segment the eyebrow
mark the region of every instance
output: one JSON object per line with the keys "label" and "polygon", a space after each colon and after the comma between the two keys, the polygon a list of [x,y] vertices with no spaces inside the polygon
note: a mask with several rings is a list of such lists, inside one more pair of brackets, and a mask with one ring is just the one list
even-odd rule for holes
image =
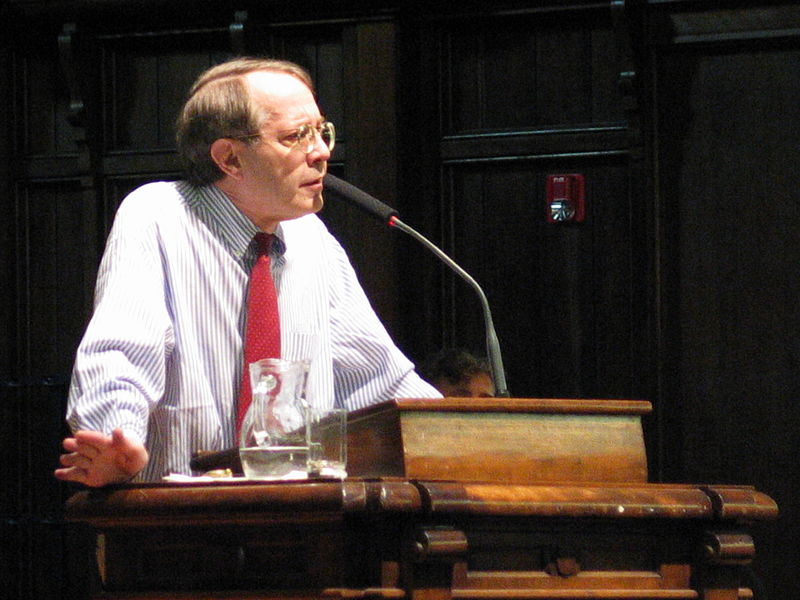
{"label": "eyebrow", "polygon": [[296,131],[302,127],[308,125],[312,125],[315,127],[319,127],[323,123],[327,121],[327,120],[323,115],[318,122],[308,121],[302,122],[290,128],[277,130],[278,135],[283,134],[292,133]]}
{"label": "eyebrow", "polygon": [[317,120],[308,117],[305,119],[298,119],[300,126],[307,124],[313,123],[318,125],[328,120],[322,113]]}

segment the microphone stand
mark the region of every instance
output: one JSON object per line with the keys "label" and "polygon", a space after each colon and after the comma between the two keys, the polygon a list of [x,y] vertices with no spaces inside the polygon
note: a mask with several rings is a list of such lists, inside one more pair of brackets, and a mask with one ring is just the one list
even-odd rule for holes
{"label": "microphone stand", "polygon": [[487,355],[489,359],[495,388],[495,396],[500,397],[509,397],[498,339],[496,334],[488,301],[482,289],[475,279],[471,276],[444,252],[424,236],[398,218],[396,214],[389,217],[388,226],[397,228],[417,240],[435,255],[474,289],[478,296],[483,313],[485,323]]}
{"label": "microphone stand", "polygon": [[409,235],[421,243],[462,278],[477,292],[484,315],[486,335],[486,348],[495,387],[495,395],[499,397],[509,397],[499,345],[487,299],[479,284],[445,253],[421,234],[400,220],[397,211],[369,194],[347,182],[327,172],[323,179],[325,188],[332,190],[346,200],[351,202],[389,227],[395,227]]}

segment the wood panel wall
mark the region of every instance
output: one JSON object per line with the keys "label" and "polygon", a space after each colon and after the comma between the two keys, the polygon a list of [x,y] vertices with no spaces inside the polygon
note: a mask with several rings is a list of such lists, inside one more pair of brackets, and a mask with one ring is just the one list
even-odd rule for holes
{"label": "wood panel wall", "polygon": [[790,4],[761,6],[746,11],[719,7],[670,12],[661,8],[648,14],[649,87],[652,91],[652,171],[656,216],[659,279],[656,293],[660,309],[659,426],[661,430],[661,478],[749,483],[769,492],[782,509],[779,524],[758,530],[757,542],[763,550],[754,563],[755,574],[763,574],[770,598],[797,596],[800,586],[788,570],[800,560],[797,547],[800,477],[795,448],[800,417],[797,400],[800,395],[800,310],[796,301],[800,288],[798,187],[795,174],[800,152],[800,8]]}
{"label": "wood panel wall", "polygon": [[[429,40],[425,60],[435,57],[439,70],[423,86],[422,98],[439,112],[429,118],[435,129],[425,129],[436,142],[424,181],[431,189],[420,189],[429,212],[420,212],[419,221],[440,224],[434,235],[463,267],[486,287],[502,343],[511,393],[518,396],[627,397],[644,393],[635,389],[630,356],[638,328],[631,308],[638,293],[631,279],[634,244],[630,204],[631,140],[618,82],[626,48],[619,48],[609,8],[497,15],[489,25],[468,15],[443,17],[426,22],[423,35]],[[448,272],[424,288],[416,301],[423,304],[431,286],[440,290],[441,300],[425,331],[437,333],[430,345],[460,345],[480,349],[483,343],[483,322],[475,293]],[[558,225],[547,222],[544,193],[547,174],[582,173],[588,182],[587,221]],[[613,294],[598,294],[600,288]]]}
{"label": "wood panel wall", "polygon": [[[800,592],[790,566],[800,559],[795,543],[800,517],[796,439],[800,393],[796,168],[800,157],[800,9],[786,1],[708,3],[694,0],[450,3],[328,1],[304,4],[243,0],[236,5],[186,0],[9,0],[0,7],[0,124],[0,178],[3,188],[0,316],[5,334],[0,342],[0,432],[4,453],[3,524],[4,551],[0,571],[15,598],[73,598],[86,588],[86,568],[64,549],[85,540],[60,520],[60,506],[71,490],[49,478],[59,452],[66,387],[74,351],[90,313],[95,272],[116,207],[127,192],[147,180],[179,178],[171,127],[188,85],[203,68],[238,53],[265,54],[297,60],[314,74],[322,109],[338,128],[332,171],[398,208],[403,219],[438,244],[479,281],[490,301],[513,396],[647,399],[656,409],[646,428],[652,480],[753,484],[779,501],[783,522],[758,530],[754,585],[762,596],[790,597]],[[414,242],[330,196],[322,216],[347,248],[371,299],[400,346],[417,362],[442,345],[461,345],[483,352],[482,318],[474,293]],[[587,213],[584,223],[552,224],[545,219],[545,177],[578,172],[586,179]]]}

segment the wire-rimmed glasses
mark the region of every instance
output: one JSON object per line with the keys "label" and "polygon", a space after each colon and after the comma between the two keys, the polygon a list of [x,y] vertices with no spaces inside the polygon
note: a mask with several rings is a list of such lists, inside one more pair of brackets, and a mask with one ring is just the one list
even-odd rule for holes
{"label": "wire-rimmed glasses", "polygon": [[[306,154],[310,154],[316,145],[316,138],[319,136],[330,152],[333,150],[335,143],[335,126],[329,121],[324,121],[317,126],[309,124],[305,124],[294,130],[279,136],[279,141],[283,144],[293,148],[298,148]],[[254,133],[238,136],[230,136],[234,139],[240,140],[259,139],[263,137],[263,133]]]}

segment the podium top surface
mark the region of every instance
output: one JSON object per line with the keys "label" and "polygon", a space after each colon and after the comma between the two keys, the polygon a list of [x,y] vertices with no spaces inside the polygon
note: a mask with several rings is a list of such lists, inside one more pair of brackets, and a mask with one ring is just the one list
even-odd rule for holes
{"label": "podium top surface", "polygon": [[490,412],[554,414],[609,414],[647,415],[653,410],[649,401],[621,399],[570,399],[548,398],[469,398],[447,397],[442,399],[414,398],[399,398],[366,407],[351,413],[353,419],[389,410],[393,411],[454,412]]}

